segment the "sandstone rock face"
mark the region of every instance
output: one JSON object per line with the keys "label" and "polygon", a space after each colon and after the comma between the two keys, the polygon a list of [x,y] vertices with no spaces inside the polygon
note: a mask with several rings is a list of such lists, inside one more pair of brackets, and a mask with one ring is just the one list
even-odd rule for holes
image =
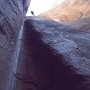
{"label": "sandstone rock face", "polygon": [[64,22],[63,24],[67,25],[73,28],[79,29],[87,31],[90,31],[90,17],[85,17],[87,18],[81,18],[83,19],[76,20],[69,22]]}
{"label": "sandstone rock face", "polygon": [[85,17],[86,17],[90,16],[90,0],[65,0],[64,2],[55,8],[39,15],[41,16],[42,16],[42,17],[56,20],[65,21],[70,21],[78,19]]}
{"label": "sandstone rock face", "polygon": [[17,85],[19,89],[15,89],[18,90],[30,90],[28,89],[37,90],[90,90],[90,32],[80,30],[71,28],[71,27],[63,25],[59,23],[55,22],[51,20],[47,20],[39,18],[34,18],[32,19],[26,20],[24,26],[24,30],[22,42],[22,46],[20,58],[21,60],[20,64],[18,66],[19,71],[17,74],[18,76]]}
{"label": "sandstone rock face", "polygon": [[24,17],[28,8],[30,0],[0,0],[0,90],[5,90],[6,87],[6,90],[8,90],[5,83],[9,83],[7,81],[8,78],[7,77],[9,74],[9,69],[11,64],[9,63],[13,62],[15,62],[11,60],[11,57],[13,53],[16,42],[17,37],[19,30],[21,23],[22,25],[23,19]]}

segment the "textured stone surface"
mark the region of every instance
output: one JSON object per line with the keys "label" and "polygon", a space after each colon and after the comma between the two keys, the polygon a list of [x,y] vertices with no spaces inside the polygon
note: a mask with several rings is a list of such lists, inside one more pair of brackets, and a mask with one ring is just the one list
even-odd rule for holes
{"label": "textured stone surface", "polygon": [[90,0],[64,0],[64,2],[55,8],[48,11],[44,13],[40,14],[40,16],[51,19],[63,21],[70,21],[78,19],[85,17],[90,16]]}
{"label": "textured stone surface", "polygon": [[4,83],[8,83],[7,81],[7,77],[9,74],[9,69],[11,64],[9,63],[13,62],[15,62],[11,60],[11,57],[13,53],[15,45],[16,45],[16,41],[20,26],[22,23],[24,17],[28,8],[29,2],[31,0],[0,0],[0,90],[4,90],[6,87],[6,90],[7,90],[7,87],[5,86],[6,84]]}
{"label": "textured stone surface", "polygon": [[87,18],[84,18],[76,20],[69,22],[64,22],[63,24],[70,26],[70,27],[83,30],[90,31],[90,17],[85,17]]}
{"label": "textured stone surface", "polygon": [[20,53],[19,60],[16,77],[16,81],[15,90],[90,90],[90,33],[85,31],[81,31],[76,29],[73,29],[69,27],[53,21],[51,20],[46,20],[39,18],[35,18],[25,21],[25,22],[23,35],[21,49]]}

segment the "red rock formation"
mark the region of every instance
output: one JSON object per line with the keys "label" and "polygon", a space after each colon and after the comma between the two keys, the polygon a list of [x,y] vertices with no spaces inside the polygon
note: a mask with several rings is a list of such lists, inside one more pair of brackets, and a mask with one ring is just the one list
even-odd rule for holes
{"label": "red rock formation", "polygon": [[65,21],[70,21],[78,19],[85,17],[90,16],[90,0],[65,0],[64,2],[55,8],[39,15],[42,17],[56,20]]}
{"label": "red rock formation", "polygon": [[[7,75],[9,75],[9,69],[11,64],[10,63],[15,61],[11,61],[11,57],[14,50],[15,44],[16,44],[16,40],[20,27],[20,26],[22,23],[24,17],[28,8],[28,7],[30,0],[0,0],[0,90],[11,90],[7,88],[9,87],[4,86],[7,85],[4,83],[8,83],[7,80]],[[8,80],[9,82],[9,77]]]}

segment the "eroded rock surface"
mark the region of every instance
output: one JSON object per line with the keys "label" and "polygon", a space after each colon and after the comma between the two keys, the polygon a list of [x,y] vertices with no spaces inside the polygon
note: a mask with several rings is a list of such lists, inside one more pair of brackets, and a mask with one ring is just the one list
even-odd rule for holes
{"label": "eroded rock surface", "polygon": [[[68,57],[73,63],[74,61],[78,63],[77,64],[78,66],[76,68],[80,67],[78,64],[80,62],[82,62],[83,65],[83,60],[85,61],[90,60],[90,50],[89,52],[90,46],[90,32],[80,31],[79,29],[79,31],[76,29],[72,29],[74,28],[68,27],[66,26],[55,22],[51,20],[52,21],[48,20],[38,20],[33,19],[33,21],[32,21],[34,26],[35,26],[36,31],[42,35],[41,39],[43,42],[44,43],[48,44],[58,52],[56,53],[60,53],[66,56],[66,60],[67,58]],[[83,73],[87,71],[88,72],[84,74],[90,74],[90,71],[89,73],[90,69],[88,66],[89,69],[85,68],[83,67],[85,66],[83,66],[82,73],[83,71]],[[85,70],[83,70],[83,69],[87,69]]]}
{"label": "eroded rock surface", "polygon": [[20,53],[19,60],[16,77],[16,81],[15,90],[90,90],[90,33],[85,31],[81,31],[76,29],[73,29],[69,27],[53,21],[51,20],[46,20],[38,18],[33,18],[35,19],[30,19],[25,21],[23,36],[22,41],[21,49]]}
{"label": "eroded rock surface", "polygon": [[6,77],[8,76],[10,71],[9,70],[11,64],[13,64],[10,62],[15,62],[11,60],[11,57],[13,53],[16,42],[17,37],[20,27],[21,23],[22,24],[24,16],[25,16],[29,3],[30,0],[0,0],[0,90],[8,90],[8,87],[4,86],[7,85],[4,83],[8,83],[7,80],[7,78],[9,82],[9,78]]}
{"label": "eroded rock surface", "polygon": [[67,25],[73,28],[79,29],[87,31],[90,31],[90,17],[85,17],[87,18],[84,18],[76,20],[69,22],[64,22],[63,24]]}

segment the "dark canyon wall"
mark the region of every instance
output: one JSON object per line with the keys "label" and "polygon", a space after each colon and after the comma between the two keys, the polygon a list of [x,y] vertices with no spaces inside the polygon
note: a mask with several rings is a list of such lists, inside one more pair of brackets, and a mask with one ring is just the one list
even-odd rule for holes
{"label": "dark canyon wall", "polygon": [[[10,71],[9,71],[11,63],[12,62],[13,62],[11,58],[14,51],[14,50],[16,43],[17,36],[20,29],[20,27],[23,21],[23,19],[27,11],[30,1],[31,0],[0,0],[0,90],[5,90],[6,86],[5,86],[7,82],[7,76],[8,76]],[[9,90],[7,88],[6,90]]]}

